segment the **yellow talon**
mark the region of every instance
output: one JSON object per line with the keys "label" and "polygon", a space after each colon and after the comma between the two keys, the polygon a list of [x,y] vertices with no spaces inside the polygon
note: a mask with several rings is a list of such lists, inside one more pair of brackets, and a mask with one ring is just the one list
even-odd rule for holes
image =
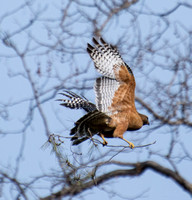
{"label": "yellow talon", "polygon": [[132,150],[135,146],[133,143],[129,142],[129,146]]}
{"label": "yellow talon", "polygon": [[120,139],[122,139],[126,142],[128,143],[130,148],[132,149],[136,146],[131,142],[130,142],[127,140],[123,138]]}
{"label": "yellow talon", "polygon": [[100,136],[103,140],[103,146],[107,145],[108,143],[105,139],[103,135],[103,134],[100,133]]}

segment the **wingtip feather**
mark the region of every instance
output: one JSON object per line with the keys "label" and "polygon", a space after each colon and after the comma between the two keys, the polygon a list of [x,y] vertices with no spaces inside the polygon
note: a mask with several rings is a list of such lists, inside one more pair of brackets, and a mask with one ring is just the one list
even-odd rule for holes
{"label": "wingtip feather", "polygon": [[95,45],[99,45],[99,43],[93,36],[92,40]]}
{"label": "wingtip feather", "polygon": [[103,45],[104,43],[104,45],[108,43],[106,42],[105,41],[101,36],[100,38],[100,42],[101,41]]}

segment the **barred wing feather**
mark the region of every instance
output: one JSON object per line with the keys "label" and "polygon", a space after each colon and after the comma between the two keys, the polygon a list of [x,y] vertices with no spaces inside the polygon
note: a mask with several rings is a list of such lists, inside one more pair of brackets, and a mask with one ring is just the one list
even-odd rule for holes
{"label": "barred wing feather", "polygon": [[111,104],[112,104],[115,93],[117,91],[121,84],[117,81],[114,79],[113,79],[106,77],[99,77],[101,78],[97,78],[95,84],[94,88],[96,96],[96,106],[99,111],[104,113],[108,115],[109,116],[112,114],[110,108]]}
{"label": "barred wing feather", "polygon": [[114,70],[114,66],[119,67],[119,69],[122,65],[126,65],[120,55],[117,49],[113,47],[113,46],[106,43],[102,38],[100,39],[103,45],[99,44],[95,38],[93,38],[93,41],[95,45],[95,47],[94,47],[89,44],[88,43],[87,50],[90,56],[94,62],[95,67],[98,71],[98,72],[107,77],[114,79],[116,78]]}

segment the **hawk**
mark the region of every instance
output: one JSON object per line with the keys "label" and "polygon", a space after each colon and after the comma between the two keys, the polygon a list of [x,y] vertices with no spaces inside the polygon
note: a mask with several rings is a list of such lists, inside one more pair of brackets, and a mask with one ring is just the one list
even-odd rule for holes
{"label": "hawk", "polygon": [[119,53],[117,49],[100,38],[101,44],[93,37],[93,42],[95,46],[93,46],[88,43],[87,46],[87,51],[92,59],[95,67],[99,73],[100,73],[104,76],[96,79],[94,88],[96,96],[96,105],[90,102],[84,97],[79,96],[73,92],[65,91],[64,95],[70,99],[59,99],[59,101],[62,101],[61,105],[71,108],[83,108],[87,113],[76,122],[75,123],[75,127],[71,129],[70,135],[73,135],[72,139],[74,146],[97,134],[103,139],[103,143],[105,146],[108,142],[104,139],[107,137],[111,138],[115,137],[120,138],[127,142],[130,148],[134,148],[134,144],[123,138],[123,134],[127,131],[138,130],[144,125],[149,124],[148,117],[140,113],[136,110],[135,103],[135,87],[136,85],[134,76],[132,71],[130,67],[124,62]]}

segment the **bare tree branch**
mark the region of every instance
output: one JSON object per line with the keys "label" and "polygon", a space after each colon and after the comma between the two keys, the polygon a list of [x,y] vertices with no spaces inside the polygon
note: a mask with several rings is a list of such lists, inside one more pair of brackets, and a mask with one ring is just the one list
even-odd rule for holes
{"label": "bare tree branch", "polygon": [[[95,186],[99,185],[107,181],[116,177],[136,176],[140,176],[141,175],[147,170],[152,170],[162,175],[170,178],[173,180],[189,193],[192,194],[192,184],[190,183],[181,176],[173,171],[158,164],[158,163],[151,161],[146,161],[148,162],[136,163],[123,163],[117,162],[107,163],[110,164],[118,164],[119,166],[123,166],[132,167],[132,169],[124,170],[115,170],[100,176],[96,177],[94,172],[93,176],[93,180],[84,183],[82,182],[78,182],[74,184],[67,188],[64,188],[60,191],[49,196],[40,199],[43,200],[48,200],[60,198],[68,196],[73,196],[78,194],[85,190],[90,189]],[[100,167],[102,166],[101,164]]]}

